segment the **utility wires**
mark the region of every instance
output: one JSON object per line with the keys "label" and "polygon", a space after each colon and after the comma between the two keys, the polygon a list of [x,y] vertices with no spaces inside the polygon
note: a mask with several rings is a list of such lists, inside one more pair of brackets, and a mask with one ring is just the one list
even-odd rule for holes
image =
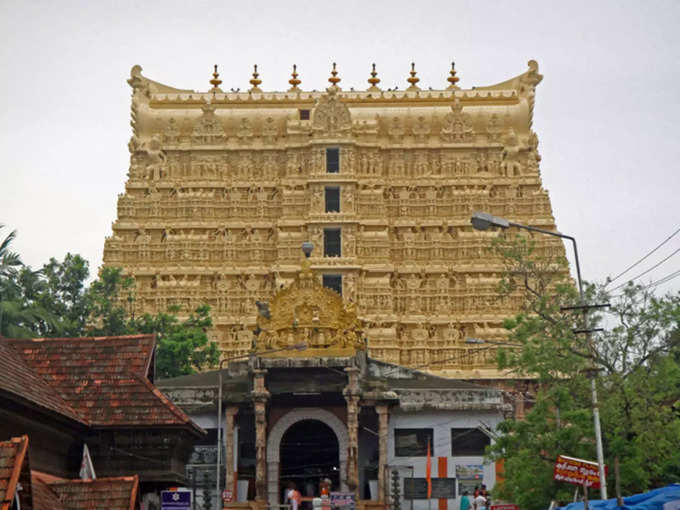
{"label": "utility wires", "polygon": [[[606,287],[635,267],[645,260],[659,249],[680,232],[680,227],[678,229],[658,245],[644,256],[636,262],[631,265],[623,271],[610,280],[605,286]],[[638,277],[631,279],[631,281],[637,278]]]}
{"label": "utility wires", "polygon": [[[674,232],[641,258],[629,266],[623,271],[607,282],[604,287],[611,285],[615,281],[646,260],[672,239],[680,232],[680,227],[674,231]],[[679,252],[680,252],[680,247],[648,269],[611,289],[610,292],[613,292],[646,275],[664,263]],[[676,271],[646,285],[642,288],[652,288],[663,284],[671,280],[680,275],[680,271]]]}

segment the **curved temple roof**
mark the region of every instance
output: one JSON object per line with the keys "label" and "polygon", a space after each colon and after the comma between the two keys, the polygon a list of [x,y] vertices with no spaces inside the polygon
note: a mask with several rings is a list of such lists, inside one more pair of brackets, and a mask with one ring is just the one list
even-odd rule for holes
{"label": "curved temple roof", "polygon": [[[449,102],[456,97],[465,103],[472,102],[516,102],[520,96],[530,95],[537,84],[543,79],[538,72],[538,63],[534,60],[529,60],[527,71],[497,84],[466,89],[451,88],[426,90],[413,87],[403,90],[382,90],[373,85],[366,91],[343,90],[336,85],[329,87],[339,91],[344,101],[350,104],[397,102]],[[128,82],[135,92],[142,91],[154,106],[183,104],[188,105],[208,102],[217,105],[252,103],[268,103],[279,104],[313,102],[327,91],[307,91],[297,88],[287,91],[262,91],[258,88],[250,91],[225,92],[217,88],[204,92],[175,88],[152,80],[142,75],[142,66],[136,65],[131,68],[131,77]]]}

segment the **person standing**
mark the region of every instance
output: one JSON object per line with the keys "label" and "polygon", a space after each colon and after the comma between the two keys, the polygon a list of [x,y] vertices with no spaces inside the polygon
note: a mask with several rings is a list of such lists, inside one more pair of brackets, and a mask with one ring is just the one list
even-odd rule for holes
{"label": "person standing", "polygon": [[288,491],[286,495],[286,500],[291,506],[292,510],[298,510],[301,502],[301,495],[299,491],[297,491],[296,486],[294,482],[290,482],[288,485]]}
{"label": "person standing", "polygon": [[486,510],[487,502],[486,498],[482,495],[481,490],[473,500],[474,510]]}
{"label": "person standing", "polygon": [[459,510],[470,510],[471,503],[470,505],[470,502],[469,493],[466,489],[466,491],[464,491],[462,496],[461,499],[460,506]]}

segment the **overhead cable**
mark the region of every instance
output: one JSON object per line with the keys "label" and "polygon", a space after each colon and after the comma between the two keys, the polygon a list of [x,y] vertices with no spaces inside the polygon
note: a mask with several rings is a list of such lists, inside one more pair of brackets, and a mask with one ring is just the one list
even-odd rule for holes
{"label": "overhead cable", "polygon": [[650,268],[631,279],[619,285],[613,289],[611,289],[612,292],[643,276],[647,274],[653,270],[658,267],[680,251],[680,248],[678,248],[669,255]]}
{"label": "overhead cable", "polygon": [[623,271],[607,282],[606,287],[623,275],[638,265],[645,260],[659,249],[680,232],[680,227],[678,229],[658,245],[643,257],[631,265]]}

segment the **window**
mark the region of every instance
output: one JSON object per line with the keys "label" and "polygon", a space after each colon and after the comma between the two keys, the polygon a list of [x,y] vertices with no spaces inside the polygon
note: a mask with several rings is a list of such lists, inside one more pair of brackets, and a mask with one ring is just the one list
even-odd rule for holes
{"label": "window", "polygon": [[395,429],[395,456],[427,456],[428,441],[432,452],[433,429],[429,428],[425,429]]}
{"label": "window", "polygon": [[324,231],[324,257],[341,257],[341,230],[338,228],[325,228]]}
{"label": "window", "polygon": [[490,445],[490,438],[480,430],[476,428],[452,428],[451,431],[452,456],[483,456],[485,453],[485,447]]}
{"label": "window", "polygon": [[338,275],[324,274],[322,277],[322,282],[323,286],[332,290],[333,290],[342,296],[342,275]]}
{"label": "window", "polygon": [[300,109],[299,112],[299,120],[310,120],[310,110],[306,109]]}
{"label": "window", "polygon": [[326,169],[327,173],[339,173],[339,148],[326,148]]}
{"label": "window", "polygon": [[325,187],[325,212],[327,213],[340,212],[340,191],[339,187]]}

